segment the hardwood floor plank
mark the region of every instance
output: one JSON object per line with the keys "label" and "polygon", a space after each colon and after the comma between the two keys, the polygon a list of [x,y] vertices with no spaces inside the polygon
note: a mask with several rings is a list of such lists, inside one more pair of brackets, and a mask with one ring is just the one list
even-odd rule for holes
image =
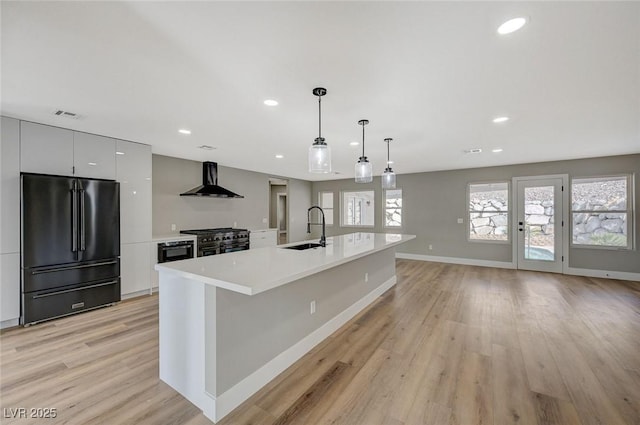
{"label": "hardwood floor plank", "polygon": [[582,424],[572,403],[542,394],[534,393],[534,400],[535,408],[539,425],[580,425]]}

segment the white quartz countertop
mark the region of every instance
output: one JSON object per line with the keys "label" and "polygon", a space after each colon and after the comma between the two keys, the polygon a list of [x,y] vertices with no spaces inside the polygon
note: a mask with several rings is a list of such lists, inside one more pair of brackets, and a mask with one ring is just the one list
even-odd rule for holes
{"label": "white quartz countertop", "polygon": [[303,250],[283,249],[283,247],[308,242],[318,242],[317,240],[303,241],[272,247],[267,247],[166,263],[157,264],[154,268],[160,272],[177,274],[183,277],[233,291],[249,295],[254,295],[374,253],[406,242],[415,238],[415,235],[368,233],[354,233],[327,238],[327,247]]}

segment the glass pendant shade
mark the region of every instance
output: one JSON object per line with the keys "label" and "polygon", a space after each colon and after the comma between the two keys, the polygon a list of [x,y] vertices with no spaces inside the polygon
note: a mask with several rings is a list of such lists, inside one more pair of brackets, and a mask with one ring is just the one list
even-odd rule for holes
{"label": "glass pendant shade", "polygon": [[384,172],[381,177],[382,181],[382,188],[385,189],[395,189],[396,187],[396,175],[391,168],[387,168]]}
{"label": "glass pendant shade", "polygon": [[322,142],[315,142],[309,149],[308,160],[309,168],[309,172],[314,173],[331,173],[331,152],[330,148],[326,143]]}
{"label": "glass pendant shade", "polygon": [[318,137],[309,149],[308,160],[308,168],[310,173],[331,173],[331,151],[321,133],[321,99],[328,91],[324,88],[318,87],[313,90],[313,94],[318,97],[318,109],[319,113],[318,126],[318,131],[319,135]]}
{"label": "glass pendant shade", "polygon": [[355,183],[367,183],[371,182],[373,177],[372,172],[372,164],[368,161],[366,157],[361,157],[358,161],[355,166]]}

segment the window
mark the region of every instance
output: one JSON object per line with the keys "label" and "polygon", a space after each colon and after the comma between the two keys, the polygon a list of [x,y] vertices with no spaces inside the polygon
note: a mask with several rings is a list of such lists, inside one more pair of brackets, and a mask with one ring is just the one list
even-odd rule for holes
{"label": "window", "polygon": [[334,196],[333,192],[319,192],[319,205],[323,210],[325,215],[325,219],[326,225],[330,226],[333,225],[334,214],[333,201]]}
{"label": "window", "polygon": [[389,190],[385,190],[385,202],[384,219],[385,227],[402,227],[402,189],[391,189]]}
{"label": "window", "polygon": [[342,193],[342,212],[341,221],[343,226],[373,227],[374,225],[375,204],[374,199],[374,191],[346,191]]}
{"label": "window", "polygon": [[578,246],[632,248],[631,243],[632,238],[628,236],[631,232],[629,218],[632,217],[631,175],[583,178],[572,179],[571,186],[572,212],[572,245]]}
{"label": "window", "polygon": [[509,182],[495,182],[493,183],[477,183],[469,184],[468,189],[468,202],[469,240],[476,241],[488,241],[509,242]]}

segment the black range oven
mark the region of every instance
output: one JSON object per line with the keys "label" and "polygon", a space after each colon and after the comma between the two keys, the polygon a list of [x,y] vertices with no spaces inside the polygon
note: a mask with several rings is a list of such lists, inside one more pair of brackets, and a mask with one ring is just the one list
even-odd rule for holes
{"label": "black range oven", "polygon": [[158,251],[157,258],[159,263],[189,259],[194,257],[194,241],[173,241],[171,242],[158,243]]}
{"label": "black range oven", "polygon": [[249,249],[249,231],[246,229],[222,228],[206,229],[182,230],[181,233],[186,234],[197,235],[197,256],[200,257],[245,250]]}

